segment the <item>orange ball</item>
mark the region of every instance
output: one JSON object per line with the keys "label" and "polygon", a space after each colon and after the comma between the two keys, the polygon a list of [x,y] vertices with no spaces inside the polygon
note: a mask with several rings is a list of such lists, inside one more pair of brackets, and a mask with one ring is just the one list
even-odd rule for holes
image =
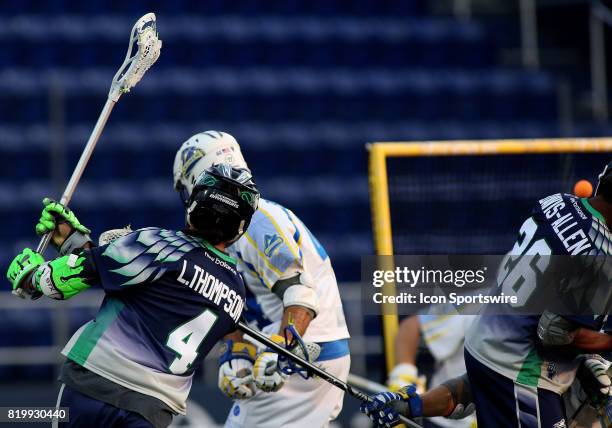
{"label": "orange ball", "polygon": [[593,192],[593,187],[591,183],[587,180],[582,179],[584,180],[580,180],[575,184],[574,189],[574,193],[577,197],[584,198],[590,198]]}

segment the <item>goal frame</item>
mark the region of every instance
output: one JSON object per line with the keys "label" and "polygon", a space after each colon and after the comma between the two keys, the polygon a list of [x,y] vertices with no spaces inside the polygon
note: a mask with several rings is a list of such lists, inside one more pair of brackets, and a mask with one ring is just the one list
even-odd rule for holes
{"label": "goal frame", "polygon": [[[393,244],[387,168],[387,159],[393,157],[475,156],[571,153],[583,153],[612,152],[612,138],[559,138],[557,139],[520,139],[486,140],[433,141],[417,142],[375,142],[367,144],[369,155],[369,184],[373,235],[376,255],[393,255]],[[382,314],[384,349],[387,372],[395,366],[394,340],[399,328],[399,319],[396,304],[386,304]],[[394,294],[394,284],[389,284],[385,293]]]}

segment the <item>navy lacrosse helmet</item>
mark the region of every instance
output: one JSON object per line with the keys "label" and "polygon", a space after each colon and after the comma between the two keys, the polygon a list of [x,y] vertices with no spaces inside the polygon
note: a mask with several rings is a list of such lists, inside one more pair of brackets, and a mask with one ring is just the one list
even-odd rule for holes
{"label": "navy lacrosse helmet", "polygon": [[253,215],[257,209],[259,198],[259,193],[250,172],[245,169],[232,167],[228,164],[217,164],[203,171],[196,180],[187,204],[187,223],[194,229],[196,234],[214,245],[220,243],[232,244],[247,230]]}

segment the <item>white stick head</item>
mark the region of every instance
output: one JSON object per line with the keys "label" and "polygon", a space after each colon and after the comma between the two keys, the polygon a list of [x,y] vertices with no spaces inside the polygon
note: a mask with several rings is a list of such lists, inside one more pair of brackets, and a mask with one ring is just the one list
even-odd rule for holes
{"label": "white stick head", "polygon": [[[156,17],[154,13],[148,13],[142,17],[137,21],[132,29],[128,50],[124,61],[114,77],[109,94],[111,100],[116,102],[122,94],[127,92],[139,82],[144,74],[156,61],[159,58],[162,42],[158,37],[156,26]],[[131,55],[134,48],[134,43],[138,47],[136,52],[132,57]]]}

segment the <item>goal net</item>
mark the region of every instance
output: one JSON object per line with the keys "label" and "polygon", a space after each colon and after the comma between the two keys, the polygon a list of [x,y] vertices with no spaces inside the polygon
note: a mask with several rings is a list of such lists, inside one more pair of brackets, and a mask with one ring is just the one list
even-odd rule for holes
{"label": "goal net", "polygon": [[[598,174],[610,159],[612,139],[552,139],[548,140],[519,140],[373,143],[369,145],[369,169],[371,201],[375,247],[377,255],[424,254],[505,254],[515,241],[518,228],[539,199],[547,195],[560,192],[571,193],[577,180],[587,179],[595,186]],[[393,342],[398,326],[397,308],[384,307],[383,319],[385,354],[388,369],[394,366]]]}

